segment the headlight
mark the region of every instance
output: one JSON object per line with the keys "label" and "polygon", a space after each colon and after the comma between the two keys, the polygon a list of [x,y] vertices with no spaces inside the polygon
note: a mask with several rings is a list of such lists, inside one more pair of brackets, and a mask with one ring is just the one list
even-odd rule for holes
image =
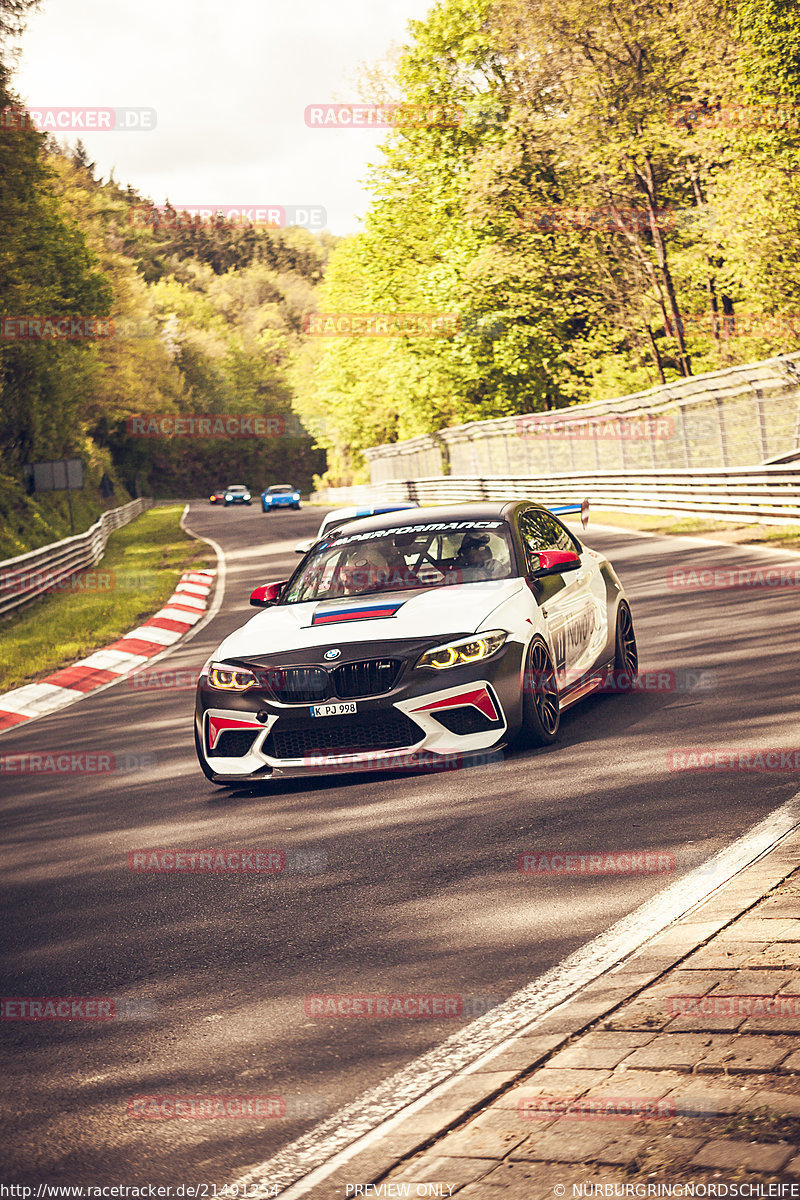
{"label": "headlight", "polygon": [[243,497],[243,499],[248,500],[252,499],[249,493],[245,493]]}
{"label": "headlight", "polygon": [[476,662],[490,657],[500,650],[508,636],[508,632],[501,630],[493,630],[467,639],[463,639],[434,648],[423,653],[416,663],[416,667],[428,667],[440,670]]}
{"label": "headlight", "polygon": [[210,666],[208,677],[209,683],[212,687],[220,690],[243,691],[257,683],[256,677],[251,671],[222,664],[215,663]]}

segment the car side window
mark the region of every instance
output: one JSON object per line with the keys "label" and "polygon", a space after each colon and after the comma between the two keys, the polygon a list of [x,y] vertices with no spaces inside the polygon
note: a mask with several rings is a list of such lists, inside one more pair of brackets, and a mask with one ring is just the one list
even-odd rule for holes
{"label": "car side window", "polygon": [[527,566],[528,571],[534,569],[533,557],[546,550],[561,550],[580,553],[580,547],[565,528],[550,514],[537,509],[529,509],[519,515],[519,528],[525,549]]}

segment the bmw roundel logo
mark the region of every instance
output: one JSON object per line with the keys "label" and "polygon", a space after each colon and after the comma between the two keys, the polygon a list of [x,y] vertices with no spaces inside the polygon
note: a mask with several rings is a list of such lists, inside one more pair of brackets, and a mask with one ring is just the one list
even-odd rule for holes
{"label": "bmw roundel logo", "polygon": [[341,654],[341,650],[337,648],[333,648],[325,652],[324,657],[327,660],[333,660],[338,658]]}

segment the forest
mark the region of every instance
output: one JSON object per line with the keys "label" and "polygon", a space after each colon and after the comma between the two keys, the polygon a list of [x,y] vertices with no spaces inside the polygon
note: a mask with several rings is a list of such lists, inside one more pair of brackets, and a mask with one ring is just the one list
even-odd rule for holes
{"label": "forest", "polygon": [[[100,179],[81,142],[69,148],[9,115],[20,111],[7,54],[0,68],[0,240],[0,521],[20,531],[20,548],[63,533],[64,495],[28,495],[26,466],[74,456],[83,460],[86,495],[75,500],[85,521],[103,507],[125,502],[130,496],[191,497],[239,479],[256,488],[287,480],[309,491],[314,475],[324,470],[325,456],[293,412],[290,367],[335,238],[300,228],[184,216],[167,207],[157,208],[131,186]],[[217,428],[201,420],[216,414],[235,415],[240,436],[141,436],[142,418],[202,418],[186,429]],[[31,5],[22,0],[0,0],[0,46],[7,46]]]}
{"label": "forest", "polygon": [[[308,337],[295,382],[295,402],[305,421],[323,420],[330,481],[366,478],[361,449],[433,431],[447,425],[605,399],[798,348],[800,330],[800,7],[795,0],[442,0],[423,22],[412,22],[406,46],[361,73],[361,99],[397,113],[370,179],[371,201],[362,232],[339,243],[328,264],[317,306],[336,330],[336,314],[369,314],[370,335]],[[398,316],[394,335],[375,335],[376,314]]]}
{"label": "forest", "polygon": [[[800,335],[800,9],[795,0],[439,0],[424,21],[410,22],[406,44],[360,72],[359,101],[392,111],[379,162],[372,166],[362,232],[349,237],[182,214],[155,206],[131,184],[101,178],[81,143],[69,147],[14,118],[0,122],[0,519],[31,515],[25,473],[32,462],[80,456],[90,488],[114,486],[114,504],[136,494],[191,496],[237,477],[259,489],[280,476],[308,490],[315,476],[332,485],[365,480],[363,448],[470,420],[540,411],[642,390],[673,379],[796,349]],[[267,437],[141,436],[139,418],[205,418],[214,414],[266,419]],[[0,0],[0,112],[18,112],[9,46],[35,0]]]}

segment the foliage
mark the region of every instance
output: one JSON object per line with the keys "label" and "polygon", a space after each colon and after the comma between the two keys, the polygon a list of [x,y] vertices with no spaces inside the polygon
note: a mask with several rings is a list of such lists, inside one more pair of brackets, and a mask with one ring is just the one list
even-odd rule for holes
{"label": "foliage", "polygon": [[[345,337],[309,339],[292,368],[297,404],[328,449],[331,480],[364,475],[362,448],[459,422],[562,406],[638,390],[681,376],[795,347],[800,323],[765,321],[772,314],[798,313],[797,249],[800,242],[800,12],[788,0],[442,0],[424,22],[414,22],[386,93],[410,106],[460,112],[460,121],[392,128],[371,178],[373,197],[362,234],[336,248],[318,298],[323,313],[457,313],[460,325],[449,337]],[[376,73],[366,80],[375,101]]]}
{"label": "foliage", "polygon": [[[202,493],[235,475],[262,486],[286,475],[306,489],[324,460],[292,412],[288,367],[332,243],[299,229],[242,228],[220,220],[209,226],[140,218],[155,211],[131,191],[98,179],[81,145],[70,156],[30,128],[4,130],[0,142],[0,307],[5,317],[79,316],[106,320],[103,336],[80,340],[0,341],[0,425],[7,477],[5,509],[16,527],[31,513],[18,496],[24,463],[78,455],[88,462],[104,451],[112,476],[131,492],[181,495]],[[143,439],[131,436],[130,418],[141,415],[206,413],[278,416],[288,432],[271,440]],[[15,103],[11,93],[3,93],[0,102]]]}
{"label": "foliage", "polygon": [[[361,233],[348,239],[199,218],[154,206],[132,188],[99,178],[80,143],[70,155],[26,127],[0,131],[0,312],[13,316],[79,314],[113,322],[114,335],[83,342],[0,340],[0,435],[6,450],[0,498],[20,529],[22,466],[37,459],[77,454],[104,467],[121,488],[175,495],[205,490],[235,476],[258,488],[281,476],[306,488],[327,459],[327,483],[365,478],[364,448],[463,422],[564,406],[639,390],[686,375],[794,349],[800,336],[800,10],[794,0],[439,0],[424,21],[410,22],[408,42],[392,60],[361,72],[365,100],[402,102],[413,115],[392,128],[369,178],[373,198]],[[288,432],[279,438],[232,441],[132,437],[130,417],[231,413],[279,417]],[[394,317],[399,326],[389,337],[305,329],[315,313]],[[0,48],[21,25],[30,0],[0,0]],[[0,65],[0,107],[14,104],[6,65]]]}

